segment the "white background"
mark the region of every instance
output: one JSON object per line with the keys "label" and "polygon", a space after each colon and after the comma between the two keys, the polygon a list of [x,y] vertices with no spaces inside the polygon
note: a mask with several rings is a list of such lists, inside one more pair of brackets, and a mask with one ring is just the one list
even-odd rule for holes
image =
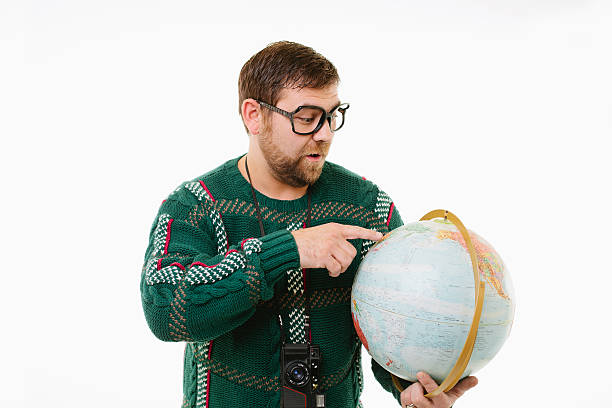
{"label": "white background", "polygon": [[[610,407],[610,308],[611,286],[610,141],[612,126],[612,6],[606,0],[533,0],[290,2],[119,0],[30,1],[1,3],[0,10],[0,129],[2,140],[2,271],[0,405],[8,407],[178,407],[181,402],[182,344],[161,343],[149,332],[140,306],[139,279],[148,233],[159,204],[174,187],[247,150],[247,140],[237,112],[237,76],[244,61],[271,41],[287,39],[310,45],[333,61],[342,77],[341,99],[351,103],[345,128],[337,134],[329,159],[373,180],[393,197],[406,223],[436,208],[447,208],[495,246],[512,273],[518,303],[512,334],[496,358],[478,374],[481,383],[456,403],[455,407]],[[368,374],[363,399],[366,407],[393,407],[397,404]]]}

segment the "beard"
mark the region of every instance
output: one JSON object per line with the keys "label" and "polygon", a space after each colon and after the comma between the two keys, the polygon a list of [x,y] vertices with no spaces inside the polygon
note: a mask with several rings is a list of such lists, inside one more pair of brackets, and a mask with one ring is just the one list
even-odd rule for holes
{"label": "beard", "polygon": [[[259,134],[259,145],[265,159],[272,172],[273,177],[282,182],[293,187],[303,187],[312,184],[317,181],[321,174],[326,157],[330,147],[330,142],[315,142],[306,146],[294,157],[289,156],[282,152],[274,142],[271,132],[266,125]],[[318,154],[322,157],[316,162],[312,162],[307,159],[308,154]]]}

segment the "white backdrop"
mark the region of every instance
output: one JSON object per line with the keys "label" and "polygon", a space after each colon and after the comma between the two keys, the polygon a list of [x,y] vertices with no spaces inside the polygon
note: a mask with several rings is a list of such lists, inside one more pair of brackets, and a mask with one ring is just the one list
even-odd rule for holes
{"label": "white backdrop", "polygon": [[[341,99],[352,103],[345,128],[337,134],[329,158],[374,181],[392,196],[406,223],[436,208],[447,208],[495,246],[512,273],[517,296],[517,310],[512,334],[497,357],[477,375],[481,383],[456,403],[456,407],[609,406],[612,384],[609,324],[611,283],[610,144],[612,125],[612,6],[607,0],[533,0],[289,2],[122,0],[88,1],[32,0],[0,5],[0,131],[2,138],[2,306],[0,404],[4,407],[179,407],[181,400],[182,344],[161,343],[149,332],[140,306],[139,279],[148,233],[159,204],[174,187],[246,151],[247,140],[237,112],[237,76],[244,61],[271,41],[286,39],[310,45],[333,61],[342,77]],[[366,370],[365,407],[395,407],[395,403]]]}

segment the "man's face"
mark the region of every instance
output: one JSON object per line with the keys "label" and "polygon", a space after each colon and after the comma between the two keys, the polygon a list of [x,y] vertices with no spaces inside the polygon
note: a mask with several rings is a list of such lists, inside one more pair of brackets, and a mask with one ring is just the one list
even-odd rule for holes
{"label": "man's face", "polygon": [[[290,119],[275,112],[267,111],[268,117],[257,138],[261,150],[275,178],[284,183],[294,187],[302,187],[314,183],[320,176],[333,136],[327,121],[315,134],[307,135],[296,135],[292,130]],[[325,88],[317,89],[312,88],[292,89],[283,89],[276,107],[291,112],[301,105],[309,105],[320,106],[328,112],[340,103],[337,93],[337,85],[332,85]]]}

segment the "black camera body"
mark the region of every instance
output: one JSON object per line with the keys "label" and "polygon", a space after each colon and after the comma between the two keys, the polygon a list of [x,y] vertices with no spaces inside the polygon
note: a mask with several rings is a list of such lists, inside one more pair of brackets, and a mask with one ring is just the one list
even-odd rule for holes
{"label": "black camera body", "polygon": [[281,383],[282,387],[281,398],[281,408],[325,408],[325,398],[324,394],[318,392],[320,379],[319,372],[321,357],[319,347],[314,345],[298,343],[299,344],[284,344],[281,351]]}

